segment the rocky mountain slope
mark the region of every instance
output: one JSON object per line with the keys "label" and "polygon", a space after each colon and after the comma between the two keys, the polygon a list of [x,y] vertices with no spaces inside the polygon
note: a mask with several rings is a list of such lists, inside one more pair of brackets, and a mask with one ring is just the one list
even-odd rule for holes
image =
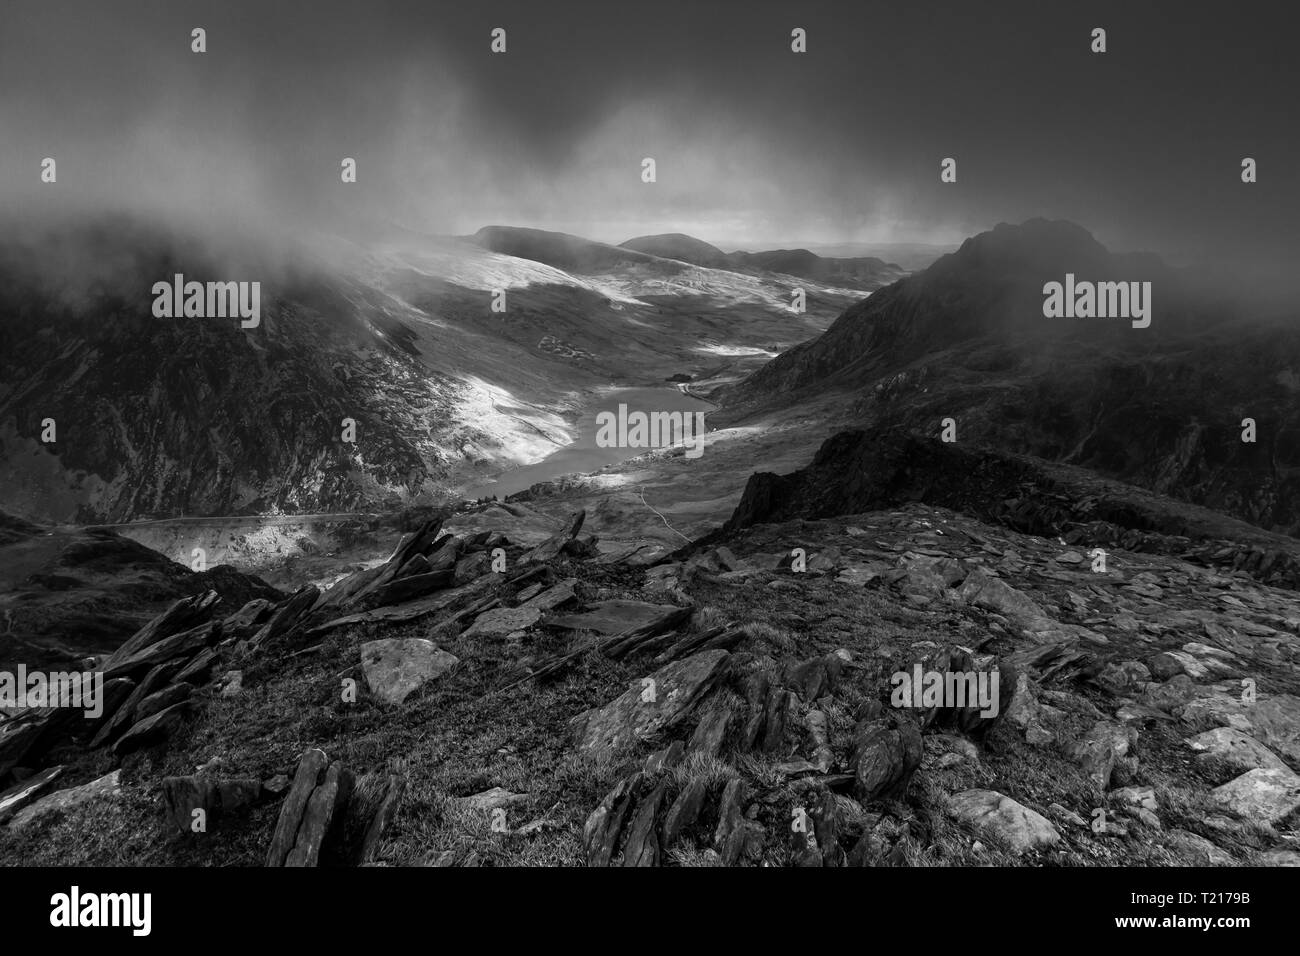
{"label": "rocky mountain slope", "polygon": [[[922,272],[899,281],[846,310],[825,333],[778,356],[743,382],[717,393],[730,408],[716,420],[721,424],[759,421],[774,410],[814,406],[840,426],[890,423],[938,436],[945,418],[954,419],[957,442],[978,442],[1084,468],[1239,517],[1262,527],[1290,534],[1300,530],[1300,330],[1291,315],[1169,268],[1150,255],[1113,255],[1081,228],[1070,223],[1033,220],[978,235]],[[1151,326],[1137,329],[1126,319],[1048,319],[1043,315],[1044,283],[1063,281],[1068,272],[1079,281],[1151,281],[1153,310]],[[1246,418],[1255,422],[1255,442],[1242,441]]]}
{"label": "rocky mountain slope", "polygon": [[255,598],[278,600],[285,595],[260,579],[218,564],[198,573],[145,546],[104,529],[53,529],[37,526],[0,512],[0,670],[10,670],[20,662],[32,668],[66,664],[112,651],[148,621],[178,599],[214,591],[227,604],[243,604]]}
{"label": "rocky mountain slope", "polygon": [[[141,518],[353,511],[445,502],[476,479],[543,458],[570,441],[589,391],[612,383],[661,384],[671,377],[738,378],[774,352],[819,332],[854,296],[853,291],[812,288],[806,315],[789,313],[789,291],[798,280],[701,269],[620,249],[613,260],[563,259],[571,268],[609,267],[603,273],[581,275],[468,242],[370,230],[363,242],[318,235],[291,245],[210,241],[129,220],[107,219],[91,225],[6,239],[0,246],[0,489],[10,510],[39,521],[118,522]],[[260,281],[262,316],[259,327],[243,329],[236,319],[154,318],[152,284],[179,273],[194,281]],[[344,418],[355,422],[355,442],[346,439]],[[496,294],[505,293],[504,312],[492,311]],[[56,440],[42,441],[52,418]]]}
{"label": "rocky mountain slope", "polygon": [[[842,472],[830,491],[804,501],[835,466],[864,461],[861,435],[835,438],[805,474],[756,478],[729,526],[657,563],[600,549],[578,512],[545,534],[514,535],[495,506],[457,516],[453,535],[436,518],[401,540],[388,561],[321,591],[308,584],[288,598],[227,605],[210,595],[179,601],[100,662],[115,703],[97,724],[67,713],[27,713],[0,726],[0,861],[228,865],[1142,865],[1300,864],[1300,593],[1269,564],[1238,561],[1149,525],[1178,506],[1111,483],[1092,523],[1074,523],[1068,490],[1035,464],[941,446],[929,453],[904,435],[862,483]],[[900,706],[891,687],[916,666],[939,673],[998,674],[997,713],[961,706]],[[1211,530],[1249,552],[1263,532],[1227,521]],[[956,492],[943,491],[958,470],[974,475]],[[1010,481],[1021,490],[1021,504],[1002,502]]]}

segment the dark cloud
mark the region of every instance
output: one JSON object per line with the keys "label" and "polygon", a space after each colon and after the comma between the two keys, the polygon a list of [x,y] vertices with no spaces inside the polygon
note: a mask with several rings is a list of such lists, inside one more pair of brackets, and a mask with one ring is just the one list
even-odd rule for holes
{"label": "dark cloud", "polygon": [[[0,44],[0,202],[36,216],[115,204],[195,222],[298,226],[328,211],[390,219],[423,231],[463,233],[493,221],[553,228],[614,240],[643,232],[686,231],[726,246],[821,241],[952,241],[1001,221],[1041,216],[1074,218],[1114,247],[1289,268],[1297,247],[1296,67],[1283,5],[969,3],[553,2],[497,3],[19,2],[8,4]],[[39,184],[39,161],[48,154],[60,163],[57,189]],[[360,183],[342,186],[337,171],[344,155],[359,160]],[[488,53],[489,30],[506,27],[510,50],[502,57]],[[1093,26],[1107,28],[1110,52],[1096,57],[1087,48]],[[1260,183],[1240,183],[1241,157],[1259,161]],[[208,54],[189,53],[189,30],[208,30]],[[793,26],[808,29],[808,54],[788,51]],[[939,182],[939,161],[958,159],[958,184]],[[659,183],[640,183],[640,160],[655,157]]]}

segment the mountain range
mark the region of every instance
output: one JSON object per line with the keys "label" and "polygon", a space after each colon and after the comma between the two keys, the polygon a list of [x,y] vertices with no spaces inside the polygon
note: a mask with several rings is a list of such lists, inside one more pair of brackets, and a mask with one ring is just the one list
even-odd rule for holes
{"label": "mountain range", "polygon": [[[1265,528],[1295,535],[1300,520],[1300,315],[1203,282],[1199,276],[1167,267],[1155,255],[1113,255],[1077,224],[1034,220],[1019,226],[1003,225],[967,240],[960,249],[847,309],[825,333],[784,352],[743,381],[719,390],[720,422],[743,423],[794,408],[845,426],[895,424],[936,436],[951,417],[956,438],[1080,467],[1233,515]],[[1135,328],[1126,319],[1048,319],[1043,310],[1045,284],[1071,275],[1078,281],[1150,281],[1154,312],[1150,328]]]}
{"label": "mountain range", "polygon": [[[696,480],[713,485],[708,514],[693,505],[693,520],[720,519],[738,499],[744,474],[776,459],[798,462],[838,428],[896,425],[935,435],[952,418],[956,439],[1077,466],[1293,535],[1300,525],[1300,341],[1294,314],[1167,265],[1152,254],[1113,254],[1077,224],[1039,220],[995,227],[910,276],[878,258],[825,258],[808,251],[731,252],[680,234],[639,237],[617,246],[541,230],[492,226],[469,237],[439,238],[394,231],[288,249],[231,248],[127,220],[0,244],[0,452],[0,488],[13,511],[39,521],[107,523],[176,516],[335,513],[453,502],[458,488],[545,456],[573,441],[583,409],[609,384],[646,386],[680,381],[721,406],[709,416],[716,441]],[[264,321],[260,330],[241,330],[235,321],[153,319],[144,289],[178,271],[190,276],[264,277]],[[1153,324],[1141,330],[1120,319],[1047,319],[1042,312],[1044,284],[1070,275],[1079,280],[1150,282]],[[808,312],[796,315],[789,307],[794,289],[806,288]],[[57,422],[57,441],[39,441],[46,419]],[[343,441],[343,420],[353,419],[359,439]],[[492,311],[496,293],[504,292],[505,312]]]}
{"label": "mountain range", "polygon": [[[211,242],[116,218],[0,244],[0,492],[15,511],[40,520],[87,523],[176,516],[332,512],[450,500],[460,485],[539,458],[571,441],[588,394],[607,383],[652,384],[718,374],[739,377],[766,357],[823,329],[859,293],[756,268],[740,272],[706,268],[554,233],[492,226],[469,240],[370,233],[363,243],[332,237],[309,248]],[[254,331],[223,320],[157,319],[151,313],[151,284],[180,272],[191,279],[261,280],[264,320]],[[790,313],[791,289],[806,286],[807,313]],[[356,443],[343,440],[345,418],[355,422]],[[55,421],[55,442],[40,440],[48,419]],[[492,309],[497,290],[507,293],[503,312]]]}
{"label": "mountain range", "polygon": [[[979,234],[931,266],[866,293],[755,266],[684,237],[651,237],[624,248],[553,233],[492,227],[467,240],[387,235],[271,257],[121,226],[5,244],[1,257],[3,494],[22,514],[0,513],[0,662],[91,668],[104,677],[102,711],[36,707],[0,709],[0,857],[20,864],[773,866],[1300,865],[1294,818],[1300,807],[1300,541],[1296,540],[1296,317],[1142,255],[1113,255],[1078,225],[1036,220]],[[559,476],[499,502],[455,500],[457,482],[570,441],[579,408],[611,384],[686,388],[715,402],[701,458],[661,448],[580,476]],[[142,290],[171,272],[266,280],[262,327],[243,331],[236,320],[154,320]],[[1150,283],[1151,324],[1048,316],[1043,289],[1064,279]],[[900,673],[998,674],[997,708],[897,705],[888,690]],[[107,528],[51,525],[174,510],[217,516]],[[853,268],[772,252],[766,261],[830,278]],[[267,579],[248,572],[281,548],[310,558]],[[335,438],[340,416],[357,418],[356,445]],[[184,566],[197,542],[211,549],[207,570]],[[807,314],[786,307],[798,287],[811,288]],[[37,444],[44,417],[58,422],[57,441]],[[213,828],[190,839],[198,810]]]}

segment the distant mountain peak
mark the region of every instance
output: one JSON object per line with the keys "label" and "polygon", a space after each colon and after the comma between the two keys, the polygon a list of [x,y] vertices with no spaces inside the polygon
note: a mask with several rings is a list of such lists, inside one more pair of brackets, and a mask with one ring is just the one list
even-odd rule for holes
{"label": "distant mountain peak", "polygon": [[604,271],[626,264],[653,262],[652,256],[636,250],[599,242],[569,234],[525,227],[490,225],[480,229],[470,238],[474,243],[493,252],[539,262],[571,273],[586,274]]}
{"label": "distant mountain peak", "polygon": [[729,266],[728,256],[720,249],[700,239],[681,233],[670,233],[635,237],[620,244],[620,248],[628,249],[647,254],[713,268],[725,268]]}
{"label": "distant mountain peak", "polygon": [[1042,271],[1052,274],[1067,271],[1085,271],[1102,266],[1113,256],[1088,230],[1071,221],[1034,218],[1019,224],[1000,223],[992,229],[967,238],[956,251],[938,260],[929,272],[940,274],[955,267],[1000,271],[1008,269]]}

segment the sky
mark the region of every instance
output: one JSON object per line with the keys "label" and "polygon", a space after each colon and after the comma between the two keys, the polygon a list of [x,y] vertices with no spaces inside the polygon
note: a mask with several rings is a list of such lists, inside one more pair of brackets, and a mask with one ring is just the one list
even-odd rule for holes
{"label": "sky", "polygon": [[[393,222],[425,233],[465,234],[488,224],[527,225],[617,242],[641,233],[686,232],[729,249],[854,242],[955,242],[997,224],[1041,216],[1078,221],[1114,250],[1155,250],[1175,262],[1209,261],[1290,270],[1300,248],[1300,129],[1293,104],[1300,74],[1284,4],[997,2],[758,0],[359,2],[5,0],[0,27],[0,209],[40,218],[117,208],[239,230],[303,228],[329,215]],[[1247,155],[1258,161],[1258,183],[1242,184],[1239,164]],[[58,183],[40,182],[41,160],[56,158]],[[1092,28],[1107,29],[1107,53],[1090,52]],[[192,28],[207,30],[207,53],[190,52]],[[341,183],[342,158],[357,160],[358,182]],[[490,30],[506,29],[506,53],[492,54]],[[940,163],[957,160],[957,183],[940,182]],[[790,51],[793,28],[807,31],[807,53]],[[657,182],[640,179],[645,157],[655,158]]]}

